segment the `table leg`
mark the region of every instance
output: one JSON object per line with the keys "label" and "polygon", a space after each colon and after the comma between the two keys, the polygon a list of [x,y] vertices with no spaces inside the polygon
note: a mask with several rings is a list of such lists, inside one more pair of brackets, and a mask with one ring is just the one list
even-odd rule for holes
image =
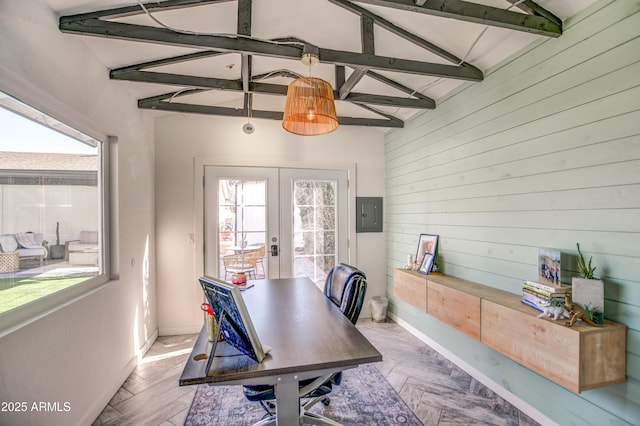
{"label": "table leg", "polygon": [[295,380],[280,381],[275,385],[276,403],[276,425],[282,426],[299,425],[300,423],[300,405],[298,391],[298,379],[293,379]]}

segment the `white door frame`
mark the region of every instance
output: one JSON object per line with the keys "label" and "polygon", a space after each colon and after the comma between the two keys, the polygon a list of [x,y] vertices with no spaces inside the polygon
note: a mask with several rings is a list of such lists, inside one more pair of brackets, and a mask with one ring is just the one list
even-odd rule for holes
{"label": "white door frame", "polygon": [[[194,223],[193,230],[194,252],[194,270],[196,277],[204,276],[204,247],[205,241],[204,194],[204,166],[260,167],[332,170],[346,170],[348,174],[348,203],[347,207],[348,225],[348,259],[351,264],[357,264],[356,251],[355,217],[356,179],[356,165],[352,163],[317,163],[297,161],[279,161],[255,159],[242,159],[219,156],[203,156],[194,158]],[[193,290],[197,301],[202,295],[202,289],[194,282]]]}

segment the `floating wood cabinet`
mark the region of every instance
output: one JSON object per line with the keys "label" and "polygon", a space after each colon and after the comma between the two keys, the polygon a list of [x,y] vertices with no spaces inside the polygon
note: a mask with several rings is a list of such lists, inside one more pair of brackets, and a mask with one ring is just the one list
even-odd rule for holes
{"label": "floating wood cabinet", "polygon": [[626,347],[626,329],[624,325],[607,321],[604,327],[594,327],[579,323],[571,327],[565,327],[565,320],[554,321],[536,318],[536,311],[528,307],[522,311],[483,299],[482,304],[482,320],[481,341],[488,346],[574,392],[579,393],[584,390],[625,381]]}
{"label": "floating wood cabinet", "polygon": [[431,280],[427,280],[427,285],[428,313],[441,321],[446,323],[474,338],[480,341],[480,305],[481,299],[476,295],[468,293],[460,289],[441,284]]}
{"label": "floating wood cabinet", "polygon": [[395,269],[394,272],[394,295],[404,301],[427,313],[427,276],[416,271],[411,270]]}
{"label": "floating wood cabinet", "polygon": [[572,327],[565,327],[565,320],[554,321],[546,318],[537,318],[539,312],[520,302],[521,296],[479,284],[433,272],[427,276],[415,272],[396,269],[394,273],[394,292],[397,297],[421,309],[443,322],[463,332],[513,360],[576,393],[586,390],[625,381],[626,367],[626,326],[606,320],[603,327],[593,327],[579,322]]}

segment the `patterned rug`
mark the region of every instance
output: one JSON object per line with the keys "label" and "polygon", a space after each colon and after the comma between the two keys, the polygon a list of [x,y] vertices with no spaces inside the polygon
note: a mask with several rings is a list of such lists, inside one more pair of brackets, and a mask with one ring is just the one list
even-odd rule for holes
{"label": "patterned rug", "polygon": [[[369,364],[345,371],[341,385],[335,386],[329,395],[331,402],[327,408],[321,402],[312,407],[310,411],[321,414],[347,426],[392,426],[399,425],[420,426],[424,425],[412,412],[375,366]],[[210,425],[229,426],[248,426],[262,419],[265,413],[259,403],[252,403],[244,399],[241,386],[217,386],[199,385],[184,424],[190,426]]]}

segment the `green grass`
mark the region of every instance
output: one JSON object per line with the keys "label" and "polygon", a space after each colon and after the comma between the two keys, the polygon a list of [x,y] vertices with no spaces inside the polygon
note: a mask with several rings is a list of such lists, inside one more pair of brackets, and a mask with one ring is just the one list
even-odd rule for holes
{"label": "green grass", "polygon": [[10,278],[0,279],[0,314],[35,300],[90,279],[91,277],[83,276],[85,277],[60,277],[38,278],[34,277],[24,278]]}

